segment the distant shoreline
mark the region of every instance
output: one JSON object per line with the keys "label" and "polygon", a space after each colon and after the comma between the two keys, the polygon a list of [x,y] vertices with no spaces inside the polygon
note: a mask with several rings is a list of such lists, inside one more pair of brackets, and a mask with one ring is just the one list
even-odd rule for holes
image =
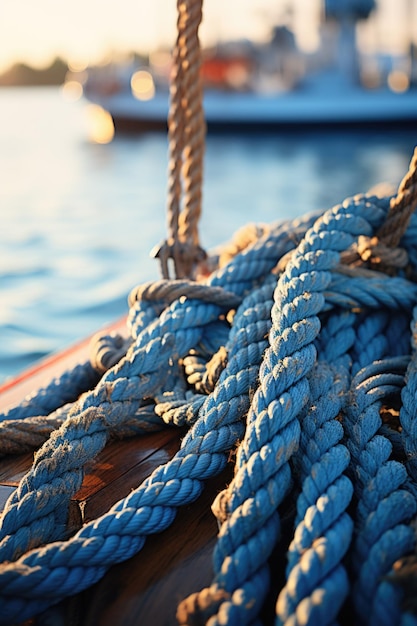
{"label": "distant shoreline", "polygon": [[56,57],[48,67],[38,69],[24,63],[16,63],[0,75],[0,87],[19,87],[60,86],[65,82],[65,78],[68,71],[68,63],[59,57]]}

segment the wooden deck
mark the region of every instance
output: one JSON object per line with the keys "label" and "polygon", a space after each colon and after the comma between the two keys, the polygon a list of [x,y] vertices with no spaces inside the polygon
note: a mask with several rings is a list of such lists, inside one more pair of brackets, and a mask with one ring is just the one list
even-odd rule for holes
{"label": "wooden deck", "polygon": [[[66,600],[56,607],[56,624],[76,626],[120,626],[139,625],[170,626],[176,624],[175,614],[178,602],[183,598],[209,584],[212,578],[212,552],[217,532],[217,523],[209,508],[214,497],[231,479],[230,467],[222,475],[210,481],[198,501],[179,510],[176,520],[167,531],[149,538],[144,547],[135,557],[112,568],[96,585],[81,593]],[[87,468],[82,487],[72,500],[69,528],[73,532],[84,523],[105,513],[115,502],[124,497],[158,466],[171,458],[179,448],[181,433],[176,429],[167,428],[159,432],[119,442],[111,442]],[[45,360],[0,388],[0,411],[19,401],[28,393],[77,362],[86,359],[88,340],[58,355]],[[5,502],[31,464],[32,454],[0,460],[0,509]],[[26,622],[26,626],[45,623],[34,619]]]}

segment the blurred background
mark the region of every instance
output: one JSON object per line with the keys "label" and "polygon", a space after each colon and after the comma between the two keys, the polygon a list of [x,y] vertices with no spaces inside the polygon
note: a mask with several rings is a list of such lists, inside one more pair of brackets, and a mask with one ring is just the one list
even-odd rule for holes
{"label": "blurred background", "polygon": [[[0,383],[38,359],[86,336],[127,312],[127,294],[136,283],[159,278],[159,268],[148,252],[166,236],[166,199],[168,152],[166,132],[170,54],[176,36],[176,3],[172,0],[118,0],[73,0],[65,5],[48,0],[2,0],[0,14]],[[209,126],[206,147],[203,205],[200,233],[203,246],[209,249],[228,240],[239,227],[249,222],[270,222],[328,207],[384,181],[396,187],[406,171],[417,139],[417,0],[313,0],[228,0],[206,0],[201,35],[204,54],[202,70],[207,97],[206,110]],[[215,118],[224,124],[213,133],[210,123]],[[228,131],[240,114],[238,127]]]}

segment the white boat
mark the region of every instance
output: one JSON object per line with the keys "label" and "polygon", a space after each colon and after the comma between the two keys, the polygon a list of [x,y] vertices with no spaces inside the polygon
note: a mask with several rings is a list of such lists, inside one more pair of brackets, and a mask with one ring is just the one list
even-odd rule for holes
{"label": "white boat", "polygon": [[[356,46],[356,22],[367,18],[375,5],[373,1],[363,0],[340,4],[329,1],[325,2],[326,18],[322,27],[322,45],[315,57],[301,53],[291,30],[283,25],[274,27],[270,41],[262,45],[256,45],[247,41],[223,43],[203,57],[202,74],[204,82],[204,108],[208,130],[295,129],[310,126],[331,127],[336,126],[412,125],[417,123],[417,86],[417,74],[412,57],[386,60],[381,58],[364,59]],[[152,62],[151,56],[148,65],[143,67],[114,65],[93,69],[84,78],[84,95],[111,115],[116,131],[166,129],[169,104],[169,66]]]}
{"label": "white boat", "polygon": [[[237,92],[229,92],[217,90],[206,90],[204,97],[204,108],[208,131],[222,130],[295,129],[310,126],[372,126],[384,124],[405,126],[412,125],[417,129],[417,90],[412,90],[402,93],[394,93],[387,88],[375,90],[367,90],[352,87],[348,89],[329,85],[326,91],[318,86],[310,88],[308,86],[283,93]],[[150,100],[137,100],[130,91],[124,90],[110,95],[103,95],[86,92],[87,97],[111,114],[116,131],[136,131],[166,129],[169,104],[169,91],[156,92]]]}

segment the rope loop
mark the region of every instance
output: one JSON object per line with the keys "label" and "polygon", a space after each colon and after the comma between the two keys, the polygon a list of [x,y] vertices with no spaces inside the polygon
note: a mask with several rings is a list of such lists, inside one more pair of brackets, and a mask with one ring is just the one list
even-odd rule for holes
{"label": "rope loop", "polygon": [[97,333],[92,339],[90,343],[90,361],[93,366],[101,375],[121,360],[121,358],[125,356],[128,349],[131,344],[131,337],[127,338],[118,333],[113,333],[107,334]]}
{"label": "rope loop", "polygon": [[163,302],[166,306],[181,298],[213,303],[228,309],[237,307],[241,302],[242,298],[237,294],[222,287],[201,283],[197,283],[191,280],[183,279],[172,280],[164,279],[166,280],[152,281],[142,284],[132,289],[128,297],[129,306],[132,307],[135,303],[140,301],[155,302]]}

